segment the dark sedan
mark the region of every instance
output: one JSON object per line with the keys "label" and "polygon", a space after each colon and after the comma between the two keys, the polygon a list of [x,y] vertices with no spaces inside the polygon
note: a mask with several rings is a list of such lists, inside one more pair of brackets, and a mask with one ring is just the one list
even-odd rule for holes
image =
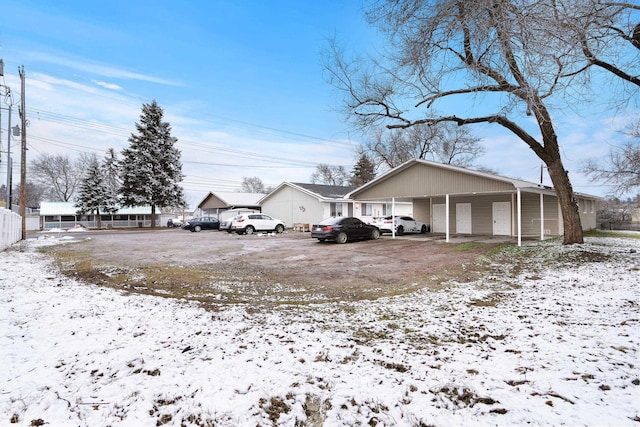
{"label": "dark sedan", "polygon": [[317,224],[314,224],[311,228],[311,237],[316,238],[321,242],[328,240],[332,240],[338,243],[345,243],[352,240],[366,240],[370,239],[377,240],[380,236],[380,231],[377,227],[365,223],[358,218],[350,217],[332,217],[324,220]]}
{"label": "dark sedan", "polygon": [[199,217],[188,220],[182,227],[182,229],[187,230],[194,232],[199,232],[202,230],[218,230],[220,226],[220,222],[217,218],[213,217]]}

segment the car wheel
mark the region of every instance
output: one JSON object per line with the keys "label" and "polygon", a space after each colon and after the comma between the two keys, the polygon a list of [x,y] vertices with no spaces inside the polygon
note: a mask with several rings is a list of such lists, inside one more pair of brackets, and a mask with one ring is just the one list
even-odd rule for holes
{"label": "car wheel", "polygon": [[245,228],[245,234],[250,235],[251,235],[255,232],[255,228],[254,227],[250,225]]}
{"label": "car wheel", "polygon": [[342,232],[340,232],[337,236],[335,241],[340,244],[343,244],[347,242],[348,238],[346,233]]}
{"label": "car wheel", "polygon": [[380,231],[376,229],[373,229],[371,235],[371,239],[376,240],[380,238]]}
{"label": "car wheel", "polygon": [[427,228],[426,225],[422,225],[420,232],[421,234],[425,234],[427,232]]}
{"label": "car wheel", "polygon": [[277,224],[275,228],[275,232],[279,234],[284,232],[284,226],[280,225],[282,224]]}
{"label": "car wheel", "polygon": [[403,226],[398,226],[396,232],[397,235],[402,236],[404,234],[404,230]]}
{"label": "car wheel", "polygon": [[196,232],[200,232],[202,229],[202,227],[198,225],[197,224],[194,228],[195,233]]}

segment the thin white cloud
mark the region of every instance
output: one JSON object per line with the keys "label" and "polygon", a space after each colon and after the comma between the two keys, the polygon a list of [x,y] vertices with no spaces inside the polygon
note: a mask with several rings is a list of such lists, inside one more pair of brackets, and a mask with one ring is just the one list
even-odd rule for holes
{"label": "thin white cloud", "polygon": [[111,65],[101,64],[81,58],[75,58],[59,54],[55,54],[39,52],[31,52],[29,55],[32,60],[38,61],[46,63],[64,66],[75,70],[89,73],[104,77],[148,82],[162,85],[173,86],[184,86],[181,82],[129,71]]}
{"label": "thin white cloud", "polygon": [[103,87],[104,88],[117,91],[121,91],[123,89],[122,87],[118,85],[113,83],[109,83],[102,81],[96,81],[95,83],[99,86]]}

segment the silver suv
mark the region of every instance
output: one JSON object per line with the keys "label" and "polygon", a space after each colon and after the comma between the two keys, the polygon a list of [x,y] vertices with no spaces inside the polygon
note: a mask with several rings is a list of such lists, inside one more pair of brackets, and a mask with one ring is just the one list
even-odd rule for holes
{"label": "silver suv", "polygon": [[239,234],[252,234],[257,231],[274,231],[277,233],[283,233],[285,229],[285,223],[281,220],[272,218],[268,215],[257,213],[251,213],[249,214],[240,214],[232,219],[228,232],[235,232]]}

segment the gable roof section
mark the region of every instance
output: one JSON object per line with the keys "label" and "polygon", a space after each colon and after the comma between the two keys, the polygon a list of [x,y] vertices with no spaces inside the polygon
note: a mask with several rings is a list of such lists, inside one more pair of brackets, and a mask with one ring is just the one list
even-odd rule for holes
{"label": "gable roof section", "polygon": [[226,192],[219,192],[215,193],[211,192],[198,204],[198,208],[203,209],[213,209],[218,208],[229,209],[239,207],[259,207],[259,200],[265,195],[261,193]]}
{"label": "gable roof section", "polygon": [[356,187],[346,186],[340,186],[317,184],[297,183],[283,182],[271,192],[258,201],[261,204],[275,194],[285,187],[289,187],[296,190],[304,193],[321,201],[341,200],[346,198],[346,196],[352,191],[356,189]]}
{"label": "gable roof section", "polygon": [[352,186],[344,186],[328,185],[318,184],[296,183],[292,183],[292,184],[305,189],[323,198],[330,199],[337,199],[344,198],[348,194],[357,188]]}
{"label": "gable roof section", "polygon": [[361,199],[366,198],[376,199],[393,197],[406,198],[435,196],[449,194],[459,194],[509,192],[519,189],[527,191],[552,193],[552,188],[543,185],[445,164],[419,159],[412,159],[393,169],[353,191],[348,196]]}

